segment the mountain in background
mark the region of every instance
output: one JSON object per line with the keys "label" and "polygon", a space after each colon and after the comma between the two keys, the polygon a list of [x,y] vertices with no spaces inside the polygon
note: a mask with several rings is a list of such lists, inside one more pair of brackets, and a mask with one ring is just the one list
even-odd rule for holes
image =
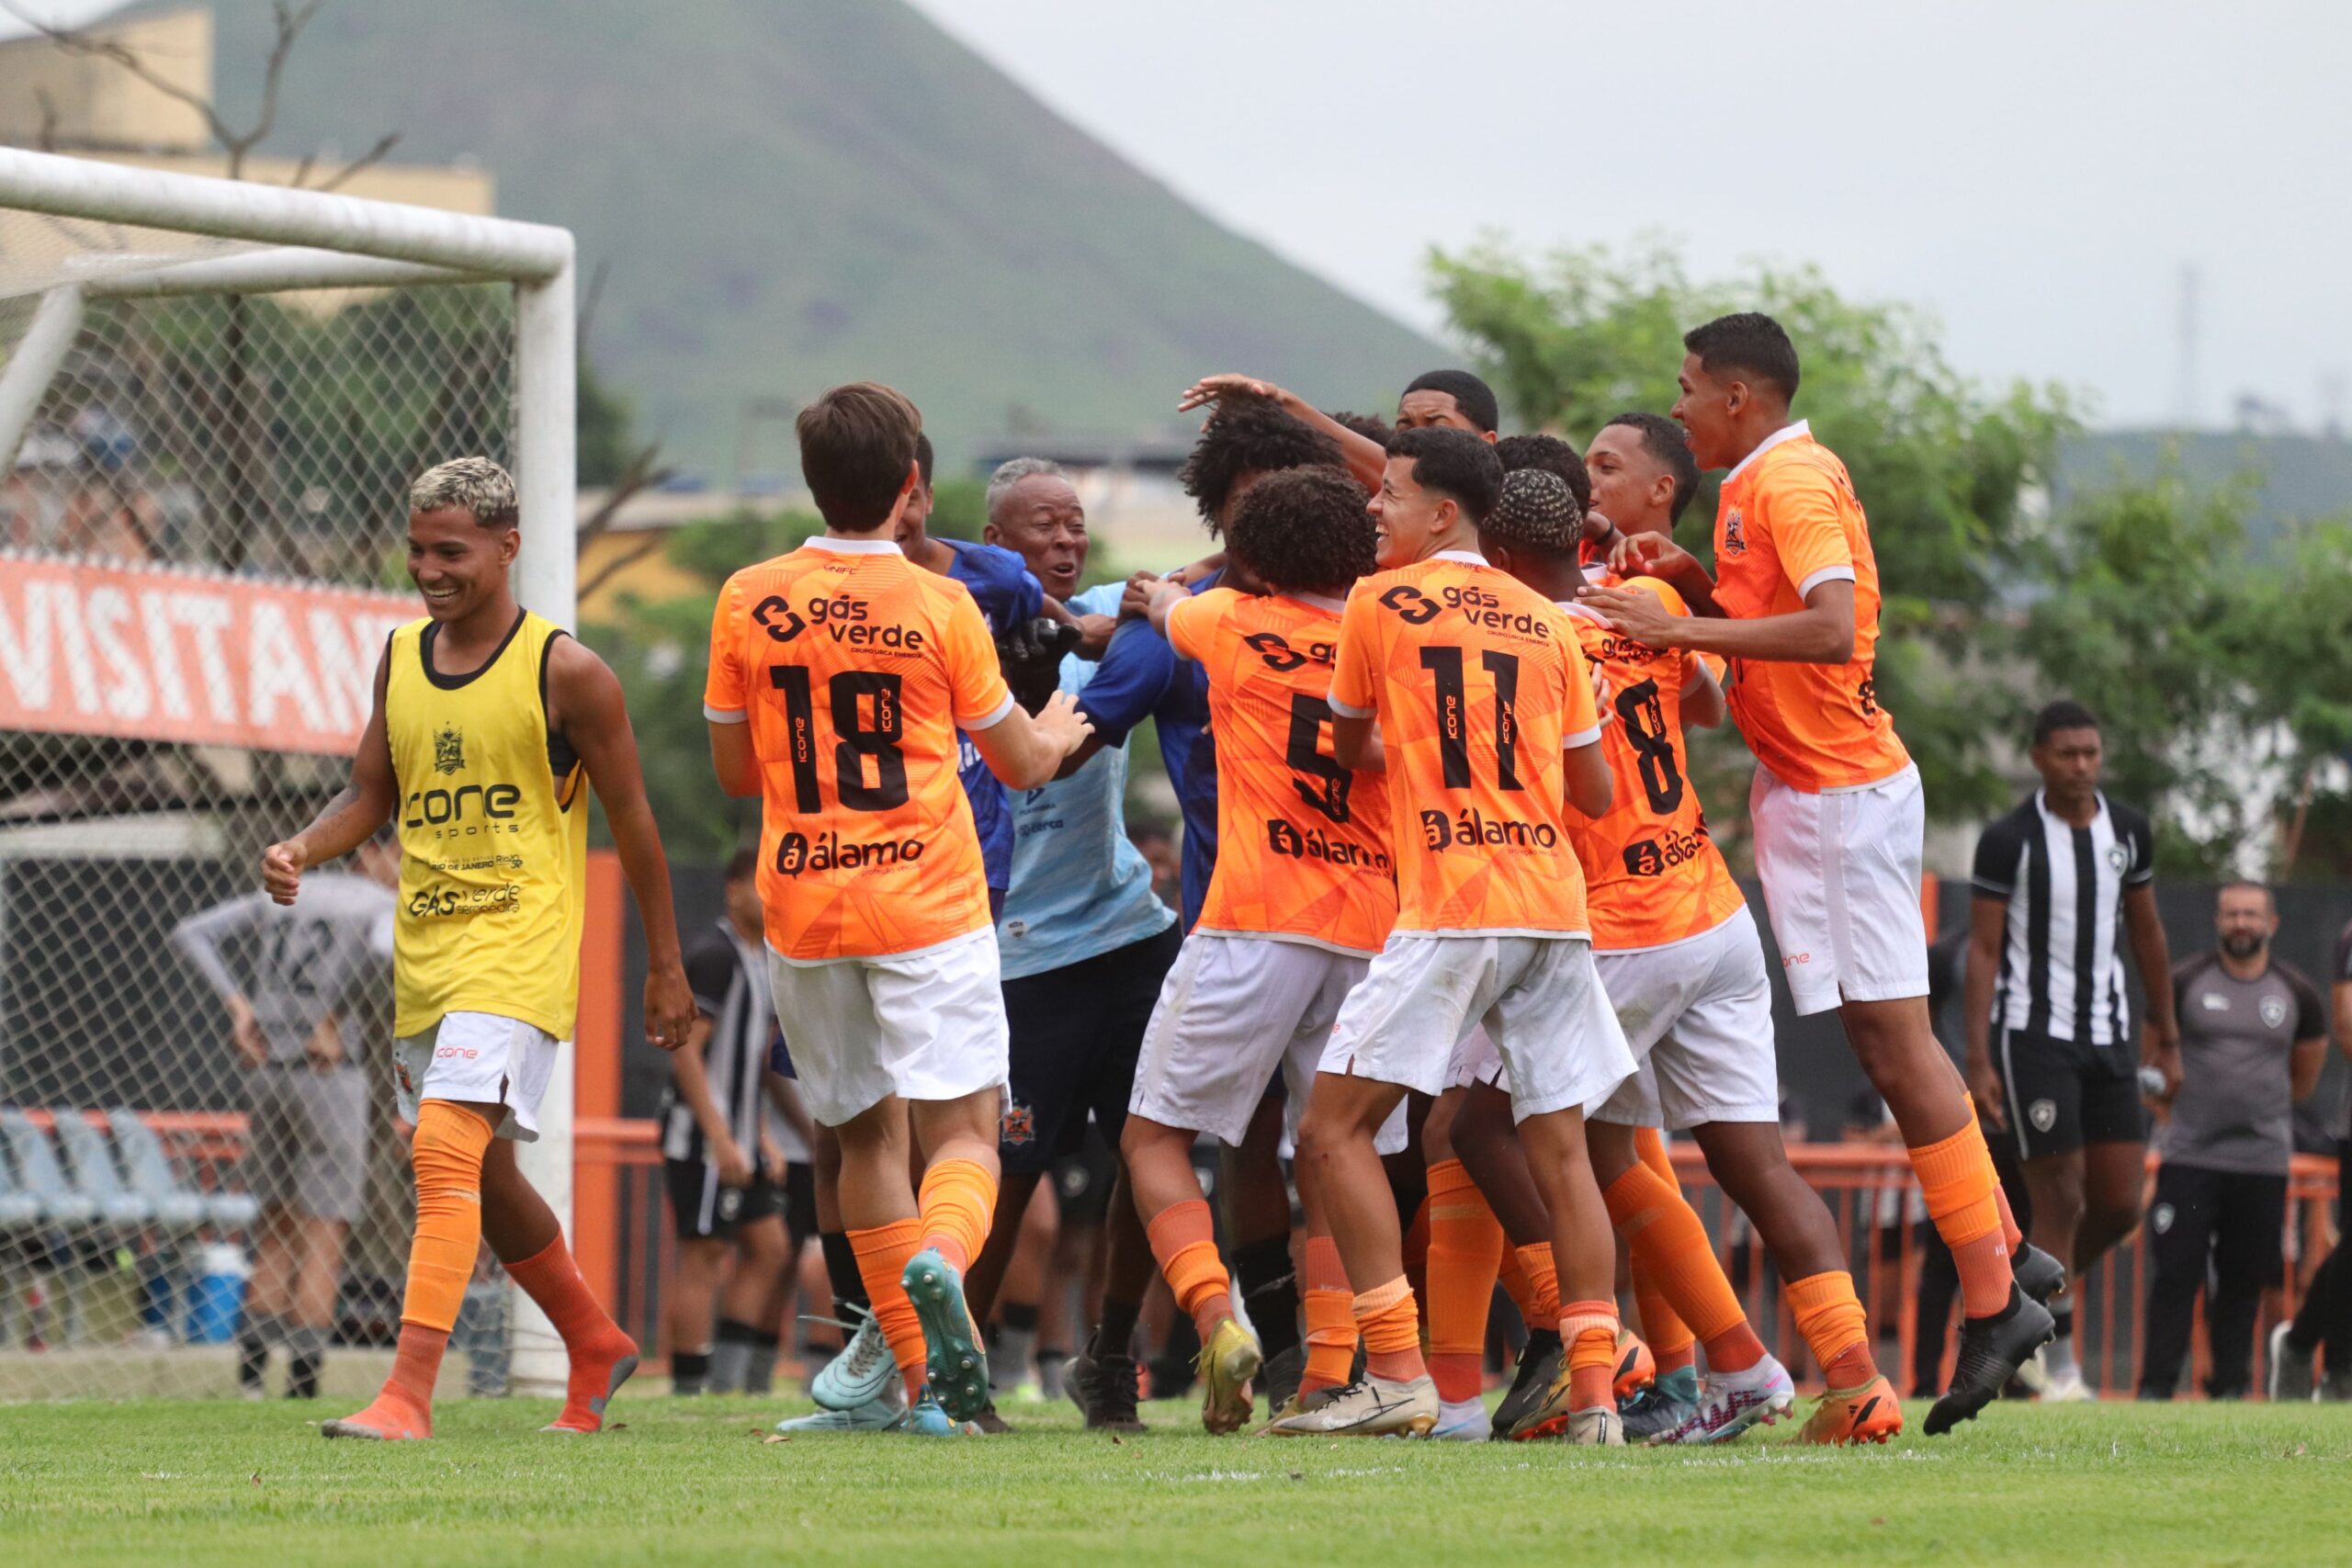
{"label": "mountain in background", "polygon": [[[1270,376],[1334,406],[1385,408],[1407,378],[1447,356],[1425,337],[1217,224],[1038,101],[899,0],[334,0],[308,28],[288,67],[272,152],[356,153],[387,130],[403,133],[394,158],[442,163],[476,158],[495,175],[501,214],[567,225],[579,238],[582,288],[603,269],[587,351],[675,460],[717,480],[792,468],[789,411],[826,386],[848,378],[884,378],[915,397],[949,463],[1010,428],[1125,435],[1169,428],[1179,391],[1200,373],[1233,368]],[[253,114],[272,30],[268,0],[217,0],[217,94],[232,124]]]}

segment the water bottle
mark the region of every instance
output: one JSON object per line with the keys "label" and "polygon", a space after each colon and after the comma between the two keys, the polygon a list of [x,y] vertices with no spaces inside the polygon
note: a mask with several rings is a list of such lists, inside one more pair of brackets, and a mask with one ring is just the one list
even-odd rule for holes
{"label": "water bottle", "polygon": [[190,1344],[226,1344],[235,1337],[251,1269],[243,1249],[218,1241],[201,1247],[198,1259],[199,1272],[190,1286],[185,1338]]}

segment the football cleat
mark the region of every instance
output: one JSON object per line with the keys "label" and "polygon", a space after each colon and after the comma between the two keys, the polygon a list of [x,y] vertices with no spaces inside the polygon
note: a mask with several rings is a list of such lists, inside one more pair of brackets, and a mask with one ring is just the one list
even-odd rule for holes
{"label": "football cleat", "polygon": [[1330,1396],[1314,1407],[1272,1422],[1264,1430],[1267,1435],[1291,1437],[1341,1436],[1427,1436],[1437,1425],[1442,1407],[1433,1381],[1425,1374],[1409,1382],[1393,1382],[1367,1374],[1363,1379],[1330,1392]]}
{"label": "football cleat", "polygon": [[986,1350],[966,1303],[960,1273],[934,1248],[925,1248],[909,1260],[900,1278],[925,1335],[928,1388],[943,1411],[956,1422],[970,1422],[989,1405],[989,1382]]}
{"label": "football cleat", "polygon": [[1826,1392],[1819,1397],[1813,1412],[1796,1437],[1799,1442],[1839,1447],[1866,1442],[1883,1444],[1902,1432],[1901,1406],[1891,1384],[1882,1374],[1856,1390]]}
{"label": "football cleat", "polygon": [[2018,1288],[2038,1304],[2043,1304],[2064,1289],[2067,1270],[2058,1258],[2027,1242],[2021,1242],[2011,1261],[2013,1277]]}
{"label": "football cleat", "polygon": [[893,1383],[880,1395],[849,1410],[820,1409],[808,1415],[778,1420],[774,1427],[777,1433],[786,1435],[815,1433],[888,1431],[908,1413],[900,1386]]}
{"label": "football cleat", "polygon": [[1613,1396],[1621,1404],[1640,1388],[1657,1377],[1657,1362],[1648,1346],[1638,1337],[1621,1326],[1617,1340],[1612,1388]]}
{"label": "football cleat", "polygon": [[1252,1409],[1249,1384],[1262,1366],[1262,1355],[1256,1338],[1232,1318],[1219,1320],[1194,1364],[1204,1390],[1202,1418],[1204,1428],[1213,1435],[1227,1435],[1241,1428],[1249,1421]]}
{"label": "football cleat", "polygon": [[1952,1384],[1935,1403],[1924,1425],[1928,1436],[1945,1435],[1962,1421],[1974,1418],[2041,1346],[2052,1340],[2055,1327],[2049,1311],[2014,1287],[2007,1309],[1997,1316],[1963,1318]]}
{"label": "football cleat", "polygon": [[1618,1406],[1626,1441],[1646,1444],[1681,1428],[1696,1413],[1698,1402],[1695,1379],[1687,1393],[1677,1391],[1667,1379],[1659,1379],[1642,1388]]}
{"label": "football cleat", "polygon": [[1507,1439],[1517,1423],[1545,1396],[1560,1371],[1564,1351],[1558,1333],[1551,1329],[1532,1330],[1521,1350],[1512,1384],[1496,1408],[1491,1420],[1491,1435],[1497,1439]]}
{"label": "football cleat", "polygon": [[1690,1415],[1680,1426],[1649,1439],[1653,1444],[1713,1444],[1733,1441],[1755,1425],[1771,1426],[1792,1410],[1795,1397],[1792,1381],[1782,1364],[1768,1354],[1754,1366],[1742,1371],[1709,1375]]}
{"label": "football cleat", "polygon": [[824,1409],[842,1411],[856,1409],[886,1395],[888,1390],[899,1382],[897,1366],[877,1319],[866,1309],[852,1306],[859,1320],[853,1325],[828,1319],[837,1326],[854,1329],[845,1346],[819,1371],[811,1386],[810,1396]]}
{"label": "football cleat", "polygon": [[[2268,1343],[2267,1397],[2270,1402],[2307,1402],[2318,1399],[2318,1382],[2313,1352],[2299,1348],[2292,1343],[2292,1322],[2282,1322],[2272,1329]],[[2332,1343],[2328,1351],[2332,1359],[2337,1355]]]}

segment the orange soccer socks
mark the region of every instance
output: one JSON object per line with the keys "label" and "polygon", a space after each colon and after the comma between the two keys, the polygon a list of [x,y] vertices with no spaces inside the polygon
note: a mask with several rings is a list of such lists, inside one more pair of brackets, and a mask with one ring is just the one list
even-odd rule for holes
{"label": "orange soccer socks", "polygon": [[478,1115],[444,1100],[425,1100],[421,1107],[411,1152],[416,1189],[416,1217],[401,1315],[401,1327],[392,1371],[375,1401],[362,1412],[322,1427],[327,1435],[400,1438],[431,1436],[431,1402],[440,1363],[471,1276],[481,1242],[481,1177],[493,1129]]}
{"label": "orange soccer socks", "polygon": [[1366,1351],[1366,1370],[1370,1375],[1392,1382],[1410,1382],[1427,1373],[1420,1349],[1419,1318],[1414,1294],[1403,1275],[1352,1298],[1352,1315]]}
{"label": "orange soccer socks", "polygon": [[511,1279],[543,1310],[564,1341],[570,1363],[565,1406],[548,1430],[587,1433],[601,1430],[606,1401],[636,1369],[639,1347],[613,1320],[592,1292],[560,1232],[552,1242],[533,1257],[506,1266]]}
{"label": "orange soccer socks", "polygon": [[1931,1145],[1912,1146],[1908,1151],[1930,1218],[1953,1256],[1961,1280],[1964,1314],[1974,1318],[1996,1314],[2007,1307],[2013,1286],[2008,1243],[2000,1206],[1996,1176],[1979,1124],[1972,1116],[1957,1132]]}
{"label": "orange soccer socks", "polygon": [[1705,1346],[1710,1369],[1721,1372],[1737,1372],[1754,1366],[1766,1354],[1716,1258],[1702,1221],[1672,1184],[1638,1161],[1607,1187],[1603,1196],[1612,1222],[1626,1239],[1633,1262],[1645,1271],[1674,1312]]}
{"label": "orange soccer socks", "polygon": [[1307,1357],[1299,1389],[1301,1395],[1341,1385],[1349,1382],[1358,1338],[1352,1305],[1353,1298],[1334,1239],[1327,1235],[1309,1235],[1305,1247],[1303,1303]]}
{"label": "orange soccer socks", "polygon": [[1614,1302],[1584,1301],[1564,1303],[1558,1324],[1570,1382],[1570,1404],[1573,1410],[1616,1407],[1612,1389],[1620,1321]]}
{"label": "orange soccer socks", "polygon": [[1218,1322],[1233,1316],[1230,1277],[1216,1250],[1212,1213],[1205,1200],[1193,1199],[1172,1204],[1151,1218],[1147,1226],[1149,1246],[1178,1303],[1193,1319],[1202,1344],[1208,1344]]}
{"label": "orange soccer socks", "polygon": [[1831,1391],[1849,1391],[1865,1385],[1878,1375],[1871,1348],[1865,1312],[1856,1294],[1850,1274],[1834,1269],[1789,1282],[1786,1292],[1795,1323]]}
{"label": "orange soccer socks", "polygon": [[[1696,1337],[1658,1289],[1648,1269],[1633,1260],[1630,1269],[1632,1289],[1642,1330],[1649,1345],[1659,1377],[1693,1365]],[[1634,1130],[1635,1147],[1641,1161],[1679,1193],[1681,1190],[1658,1129],[1640,1126]]]}
{"label": "orange soccer socks", "polygon": [[847,1234],[872,1309],[899,1370],[910,1403],[926,1377],[926,1343],[921,1323],[901,1281],[907,1264],[924,1246],[924,1222],[917,1216],[866,1229],[850,1229]]}
{"label": "orange soccer socks", "polygon": [[986,1164],[970,1158],[948,1157],[934,1161],[922,1176],[919,1201],[923,1247],[935,1248],[959,1275],[967,1272],[985,1244],[998,1192],[998,1179]]}
{"label": "orange soccer socks", "polygon": [[1506,1253],[1505,1233],[1461,1161],[1449,1158],[1430,1166],[1428,1171],[1428,1245],[1426,1272],[1430,1337],[1428,1366],[1442,1400],[1456,1404],[1479,1397],[1483,1382],[1481,1363],[1494,1287]]}

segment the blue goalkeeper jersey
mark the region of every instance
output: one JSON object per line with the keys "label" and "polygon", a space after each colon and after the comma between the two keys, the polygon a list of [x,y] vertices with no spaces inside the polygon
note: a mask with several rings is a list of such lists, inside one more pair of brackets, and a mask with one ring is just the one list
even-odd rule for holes
{"label": "blue goalkeeper jersey", "polygon": [[[954,554],[947,575],[967,587],[992,634],[999,637],[1043,613],[1043,589],[1019,555],[998,547],[941,537]],[[1006,789],[987,766],[970,738],[958,730],[958,776],[969,800],[981,848],[987,884],[993,892],[1010,888],[1014,840],[1013,819]]]}
{"label": "blue goalkeeper jersey", "polygon": [[[1147,716],[1155,722],[1163,762],[1182,815],[1182,897],[1183,927],[1189,931],[1197,921],[1215,867],[1217,838],[1217,775],[1214,738],[1209,728],[1208,680],[1203,665],[1178,658],[1163,635],[1143,618],[1124,621],[1114,634],[1097,670],[1080,694],[1080,707],[1108,744],[1120,744]],[[1195,595],[1218,583],[1221,572],[1193,585]]]}

